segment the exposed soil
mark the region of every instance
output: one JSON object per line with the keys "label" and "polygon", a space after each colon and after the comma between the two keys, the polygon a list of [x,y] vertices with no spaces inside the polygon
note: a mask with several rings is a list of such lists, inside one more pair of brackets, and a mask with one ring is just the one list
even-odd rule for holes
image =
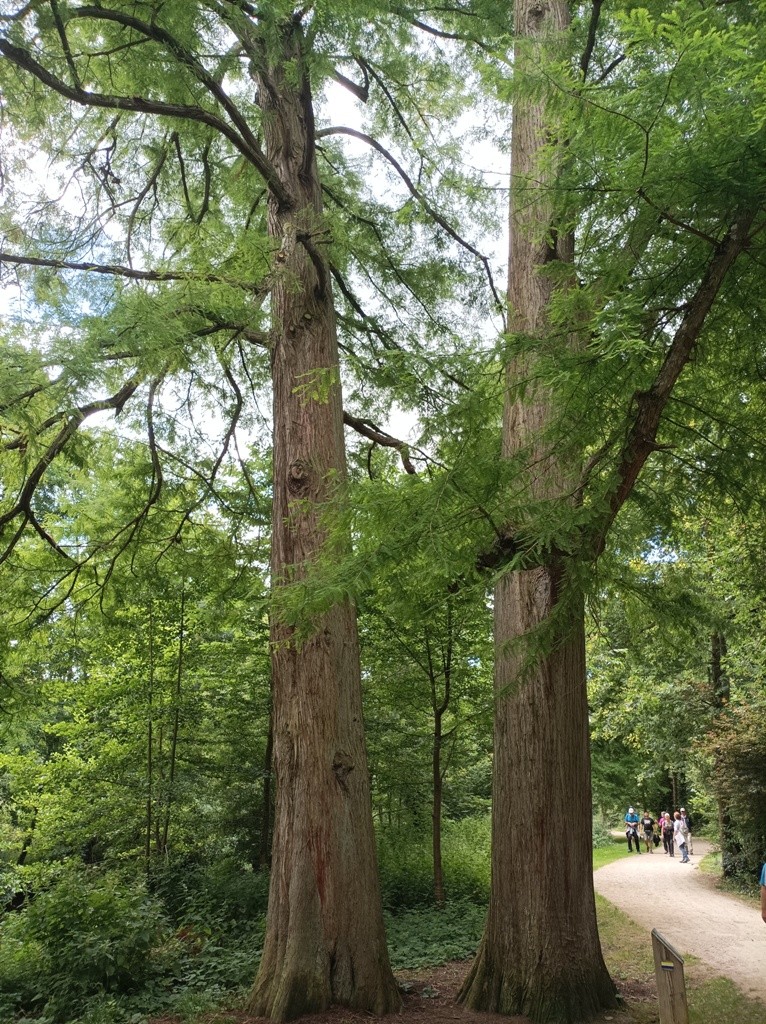
{"label": "exposed soil", "polygon": [[[596,890],[648,931],[656,927],[683,957],[691,954],[705,962],[707,975],[724,975],[738,985],[745,994],[766,1001],[766,928],[755,905],[715,890],[715,879],[698,871],[699,860],[711,848],[703,840],[694,840],[695,854],[690,865],[680,865],[680,858],[670,859],[661,850],[620,859],[598,870],[594,875]],[[527,1018],[474,1012],[456,1004],[454,1000],[471,963],[463,960],[417,971],[398,972],[396,976],[402,990],[403,1006],[397,1020],[412,1024],[530,1024]],[[632,1007],[631,1014],[623,1010],[607,1011],[597,1019],[618,1024],[635,1024],[640,1020],[652,1024],[658,1020],[656,987],[653,980],[615,980],[621,999]],[[306,1024],[370,1024],[370,1015],[334,1006],[326,1012],[299,1019]],[[264,1024],[263,1020],[237,1010],[218,1011],[202,1019],[204,1024]],[[148,1024],[178,1024],[178,1017],[153,1018]]]}

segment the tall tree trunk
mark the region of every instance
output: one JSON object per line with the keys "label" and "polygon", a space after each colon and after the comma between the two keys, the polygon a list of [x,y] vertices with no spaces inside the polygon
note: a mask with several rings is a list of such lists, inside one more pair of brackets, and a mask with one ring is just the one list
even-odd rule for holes
{"label": "tall tree trunk", "polygon": [[150,600],[149,606],[148,671],[147,694],[147,735],[146,758],[147,786],[144,854],[147,873],[149,872],[151,857],[151,845],[153,821],[153,775],[154,771],[153,760],[153,705],[154,683],[154,627],[153,606]]}
{"label": "tall tree trunk", "polygon": [[[362,717],[360,667],[355,608],[346,600],[320,615],[309,636],[299,636],[275,614],[271,627],[274,712],[275,825],[267,929],[261,964],[250,1003],[251,1012],[280,1022],[336,1003],[380,1014],[398,1009],[400,1002],[385,944]],[[272,294],[274,437],[272,575],[277,591],[291,579],[300,579],[328,540],[322,516],[346,474],[336,329],[328,266],[322,247],[324,227],[315,153],[312,102],[298,21],[278,25],[282,53],[266,52],[257,73],[267,155],[293,201],[288,205],[270,195],[268,232],[277,245],[275,282]]]}
{"label": "tall tree trunk", "polygon": [[432,844],[433,866],[434,896],[435,901],[438,905],[445,903],[445,896],[442,857],[441,828],[443,789],[441,762],[442,732],[442,713],[436,708],[434,718],[432,758],[433,789],[432,808]]}
{"label": "tall tree trunk", "polygon": [[445,895],[442,856],[442,815],[444,770],[442,765],[443,731],[443,718],[449,706],[451,697],[451,676],[453,641],[453,620],[451,603],[447,605],[447,637],[446,644],[442,651],[441,673],[443,677],[443,692],[440,701],[437,694],[436,675],[428,633],[425,638],[431,689],[431,699],[434,718],[432,756],[432,842],[434,897],[436,904],[445,903]]}
{"label": "tall tree trunk", "polygon": [[[566,559],[553,554],[547,564],[503,575],[495,589],[495,707],[493,796],[492,879],[488,920],[479,952],[459,998],[472,1008],[527,1016],[534,1022],[580,1022],[616,1004],[615,990],[603,961],[597,930],[592,873],[591,786],[582,602],[569,593],[562,604],[562,593],[568,588]],[[572,259],[572,238],[555,233],[547,190],[552,184],[551,171],[542,168],[540,153],[550,136],[544,99],[518,98],[513,109],[509,294],[513,331],[528,337],[545,338],[547,310],[555,285],[541,270],[548,261]],[[503,456],[525,453],[532,501],[556,501],[572,491],[572,468],[564,466],[544,435],[556,415],[551,394],[535,378],[533,357],[524,354],[508,365],[503,435]],[[535,56],[546,38],[569,27],[568,6],[560,0],[517,0],[515,8],[516,72]],[[547,643],[541,644],[540,633],[547,630]]]}
{"label": "tall tree trunk", "polygon": [[156,792],[154,821],[153,825],[155,850],[156,856],[161,856],[163,852],[160,823],[163,813],[164,801],[166,797],[164,749],[164,724],[160,722],[156,731],[157,741],[155,745],[155,753],[154,762],[157,767],[155,792]]}

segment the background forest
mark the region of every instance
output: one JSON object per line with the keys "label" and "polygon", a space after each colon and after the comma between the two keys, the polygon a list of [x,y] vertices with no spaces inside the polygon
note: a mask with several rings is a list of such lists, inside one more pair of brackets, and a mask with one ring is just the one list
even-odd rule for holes
{"label": "background forest", "polygon": [[[764,237],[766,98],[766,5],[748,2],[573,6],[565,38],[526,66],[510,8],[477,0],[438,6],[365,2],[308,5],[138,0],[85,5],[0,2],[0,88],[2,101],[0,411],[0,1019],[105,1024],[210,1007],[251,984],[263,948],[275,822],[275,649],[302,651],[336,608],[356,608],[370,794],[389,951],[394,969],[468,957],[479,945],[489,897],[494,709],[506,692],[497,682],[496,590],[505,575],[563,557],[569,566],[563,605],[584,603],[595,842],[620,825],[628,804],[658,812],[685,804],[697,826],[720,843],[724,875],[751,890],[766,850],[766,667]],[[515,325],[504,294],[511,112],[544,97],[551,130],[538,157],[553,211],[542,275],[552,290],[545,343]],[[531,365],[518,389],[520,403],[541,383],[556,410],[543,435],[562,463],[586,468],[556,501],[523,484],[522,456],[502,444],[508,366]],[[727,262],[630,487],[632,420],[696,311],[719,255]],[[302,408],[343,419],[345,437],[328,456],[318,448],[294,472],[288,513],[280,495],[280,437]],[[311,214],[286,225],[289,138],[272,138],[286,96],[311,130],[316,182],[306,160],[294,179],[317,185]],[[328,296],[338,349],[280,378],[281,328],[312,332]],[[289,312],[307,272],[315,274],[314,305]],[[542,627],[531,646],[538,656],[558,647]],[[319,464],[317,490],[303,484]]]}

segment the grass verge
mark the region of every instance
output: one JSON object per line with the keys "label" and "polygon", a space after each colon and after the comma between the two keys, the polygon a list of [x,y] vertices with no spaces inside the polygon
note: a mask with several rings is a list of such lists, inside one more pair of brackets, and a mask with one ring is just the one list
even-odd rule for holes
{"label": "grass verge", "polygon": [[[620,1013],[613,1016],[614,1024],[659,1024],[659,1014],[650,934],[602,897],[597,895],[597,912],[602,948],[608,969],[626,1002]],[[690,1024],[766,1024],[766,1006],[760,1001],[749,999],[741,993],[731,981],[722,977],[710,977],[710,967],[692,956],[685,959],[685,974]]]}

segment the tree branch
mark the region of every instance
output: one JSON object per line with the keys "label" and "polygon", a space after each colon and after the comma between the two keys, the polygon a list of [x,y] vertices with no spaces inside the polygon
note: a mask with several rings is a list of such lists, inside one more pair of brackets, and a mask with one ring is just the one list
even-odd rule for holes
{"label": "tree branch", "polygon": [[[150,100],[140,96],[131,97],[98,93],[71,86],[51,73],[26,50],[11,43],[6,39],[0,39],[0,53],[12,63],[61,95],[81,105],[163,116],[204,123],[228,139],[262,175],[275,199],[284,210],[293,207],[293,199],[283,185],[275,168],[266,158],[249,129],[244,135],[214,113],[201,107]],[[101,8],[82,8],[79,13],[87,11],[103,17],[110,16],[124,24],[136,21],[136,27],[144,23]],[[223,92],[212,77],[204,73],[218,91]],[[247,126],[239,113],[236,121],[238,128],[241,122]],[[230,108],[234,105],[229,100],[225,109],[231,115]]]}
{"label": "tree branch", "polygon": [[394,448],[399,452],[403,466],[408,474],[417,475],[417,471],[409,456],[409,446],[404,442],[381,430],[367,420],[360,419],[353,416],[344,410],[343,415],[343,422],[363,436],[382,446]]}
{"label": "tree branch", "polygon": [[477,249],[464,239],[459,234],[431,204],[410,178],[404,169],[388,150],[372,137],[355,129],[342,126],[333,126],[316,131],[316,138],[339,134],[355,138],[366,143],[378,152],[390,163],[407,187],[412,196],[416,198],[430,216],[451,238],[468,251],[482,263],[498,310],[504,311],[505,305],[495,286],[488,258],[481,254]]}
{"label": "tree branch", "polygon": [[343,87],[363,103],[367,103],[369,99],[369,76],[366,67],[362,61],[356,60],[362,70],[365,80],[363,85],[358,84],[351,79],[344,75],[336,69],[331,75],[332,79]]}
{"label": "tree branch", "polygon": [[597,31],[603,0],[592,0],[592,6],[591,15],[585,49],[581,58],[580,65],[583,81],[587,78],[590,62],[595,44]]}
{"label": "tree branch", "polygon": [[85,262],[75,262],[57,259],[26,256],[0,251],[0,265],[4,263],[20,266],[42,267],[56,269],[82,271],[122,277],[129,279],[154,282],[162,282],[185,281],[205,283],[219,283],[243,290],[264,294],[270,290],[270,285],[264,288],[264,283],[250,284],[213,274],[201,275],[190,273],[183,273],[136,270],[130,267],[118,265],[108,265]]}
{"label": "tree branch", "polygon": [[755,218],[755,211],[749,211],[739,217],[719,244],[694,295],[687,305],[687,310],[682,322],[675,334],[665,358],[651,387],[634,395],[635,413],[627,433],[611,493],[608,497],[608,511],[600,523],[593,539],[593,553],[596,557],[604,550],[608,531],[633,488],[640,472],[651,453],[660,447],[655,440],[662,414],[670,398],[674,386],[691,356],[714,301],[727,274],[737,258],[749,245],[749,231]]}
{"label": "tree branch", "polygon": [[90,403],[75,410],[74,414],[69,417],[29,474],[16,502],[7,512],[0,516],[0,530],[22,512],[28,520],[32,517],[31,500],[45,472],[53,461],[63,450],[85,419],[97,412],[111,409],[119,412],[138,388],[142,379],[134,376],[119,391],[109,398]]}

